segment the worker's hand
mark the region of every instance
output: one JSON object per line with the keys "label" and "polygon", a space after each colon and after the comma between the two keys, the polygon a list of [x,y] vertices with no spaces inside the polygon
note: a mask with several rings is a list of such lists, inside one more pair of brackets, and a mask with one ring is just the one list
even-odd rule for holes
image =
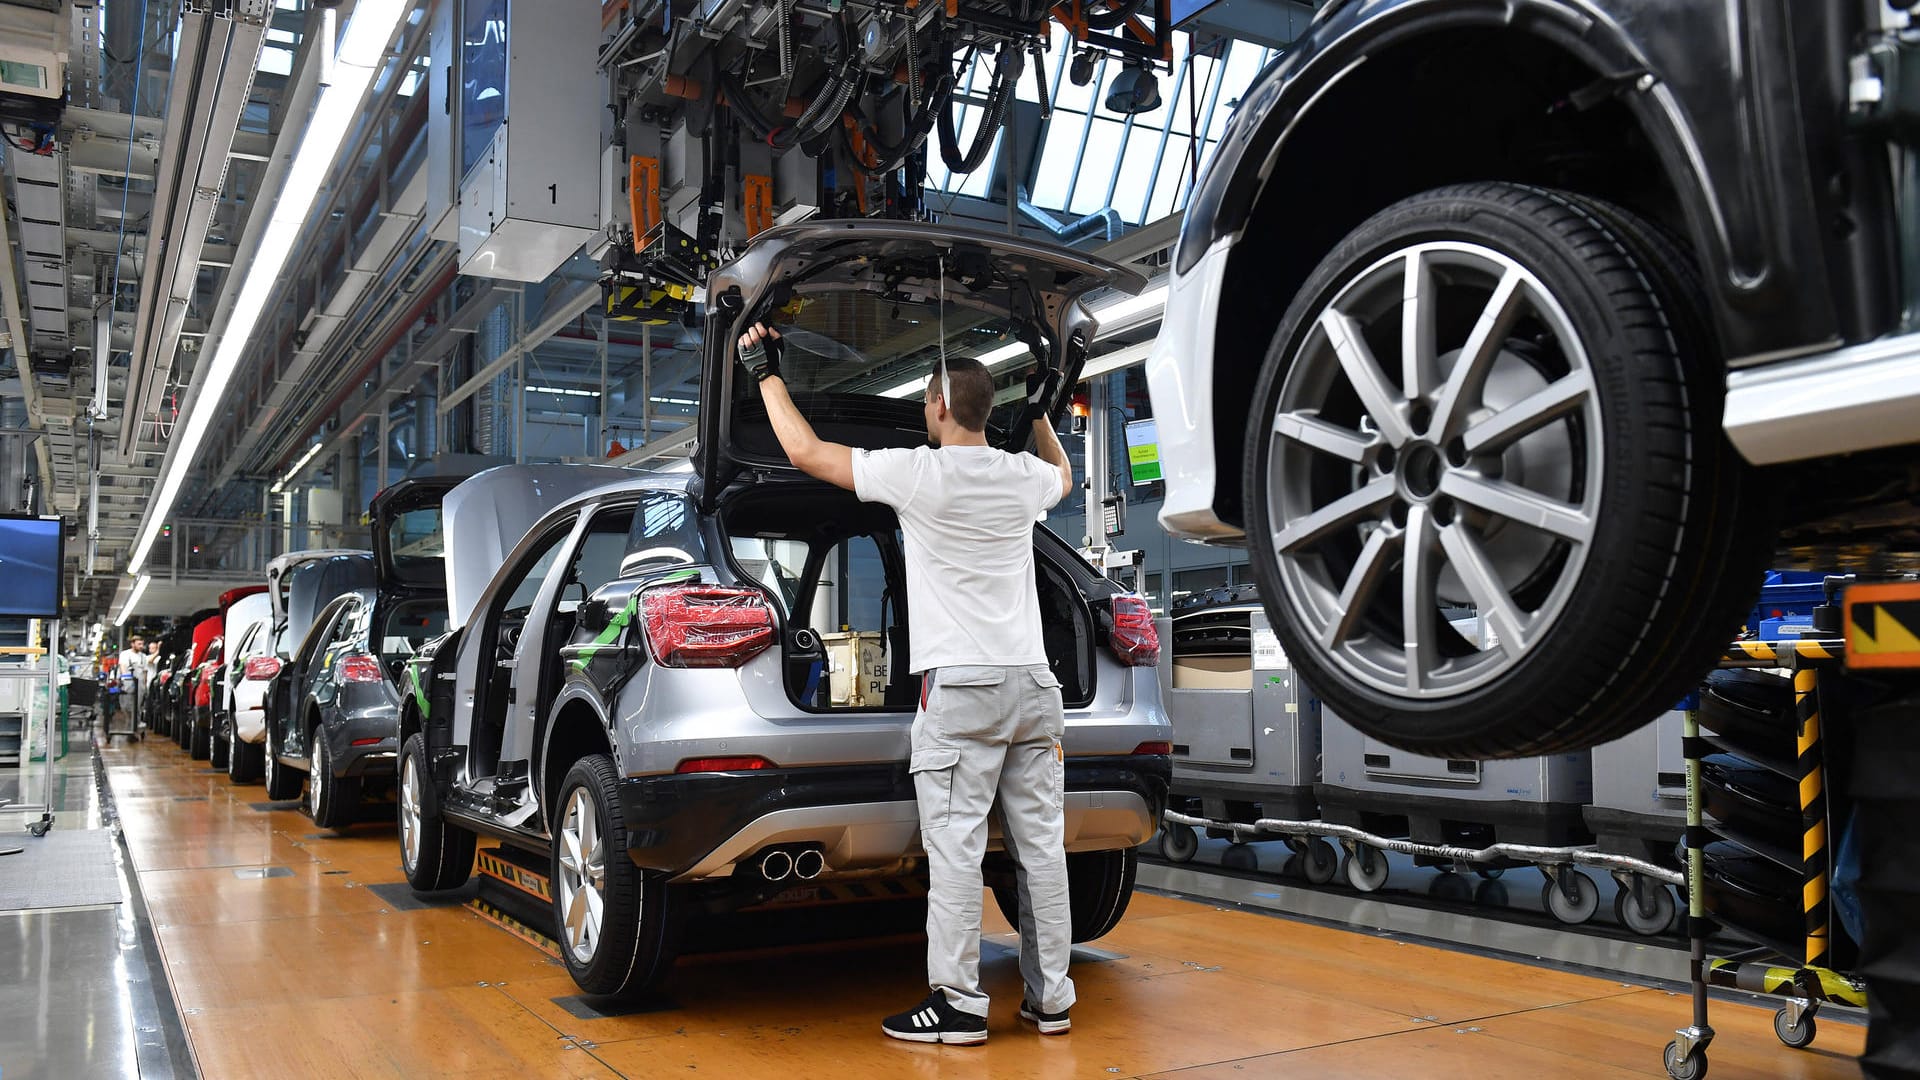
{"label": "worker's hand", "polygon": [[1055,369],[1037,366],[1027,379],[1027,398],[1028,410],[1033,420],[1042,421],[1047,420],[1049,408],[1058,392],[1062,378],[1061,372]]}
{"label": "worker's hand", "polygon": [[756,323],[738,340],[738,353],[741,364],[758,382],[780,375],[780,360],[783,348],[778,332],[760,323]]}

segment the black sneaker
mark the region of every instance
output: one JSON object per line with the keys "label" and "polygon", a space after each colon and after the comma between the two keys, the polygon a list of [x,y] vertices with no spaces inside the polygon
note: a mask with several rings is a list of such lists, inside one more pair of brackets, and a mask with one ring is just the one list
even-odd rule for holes
{"label": "black sneaker", "polygon": [[883,1032],[892,1038],[923,1043],[942,1043],[950,1045],[976,1045],[986,1042],[988,1034],[986,1019],[959,1011],[952,1006],[942,991],[934,990],[925,1000],[911,1010],[886,1018],[883,1022]]}
{"label": "black sneaker", "polygon": [[1019,1013],[1021,1019],[1036,1025],[1041,1035],[1056,1035],[1069,1033],[1071,1026],[1069,1009],[1054,1013],[1046,1013],[1041,1011],[1029,1001],[1023,1000]]}

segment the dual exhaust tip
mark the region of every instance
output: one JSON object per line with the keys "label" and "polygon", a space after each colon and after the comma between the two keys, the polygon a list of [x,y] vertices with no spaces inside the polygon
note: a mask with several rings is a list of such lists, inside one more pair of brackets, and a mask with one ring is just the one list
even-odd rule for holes
{"label": "dual exhaust tip", "polygon": [[809,881],[818,877],[826,867],[822,850],[817,847],[807,847],[797,851],[781,848],[772,849],[763,854],[758,864],[760,874],[767,881],[776,882],[792,878]]}

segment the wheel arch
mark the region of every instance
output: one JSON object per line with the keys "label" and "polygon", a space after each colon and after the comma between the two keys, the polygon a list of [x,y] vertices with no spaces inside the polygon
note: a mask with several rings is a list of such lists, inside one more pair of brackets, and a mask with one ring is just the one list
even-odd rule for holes
{"label": "wheel arch", "polygon": [[568,771],[578,761],[593,754],[604,753],[617,759],[609,726],[599,703],[588,693],[576,685],[563,690],[552,710],[539,761],[541,784],[539,795],[543,810],[551,821],[557,791]]}
{"label": "wheel arch", "polygon": [[[1344,237],[1374,213],[1409,195],[1459,181],[1503,180],[1565,189],[1620,204],[1684,237],[1708,270],[1719,327],[1731,356],[1750,350],[1732,334],[1780,336],[1782,319],[1802,319],[1798,337],[1831,337],[1833,312],[1807,304],[1765,326],[1727,308],[1734,258],[1731,253],[1727,179],[1716,187],[1698,141],[1673,93],[1657,77],[1650,92],[1634,91],[1638,74],[1655,69],[1619,27],[1561,0],[1533,0],[1516,19],[1506,4],[1447,6],[1411,0],[1376,16],[1330,17],[1257,81],[1243,105],[1253,116],[1235,121],[1194,198],[1178,261],[1186,267],[1213,238],[1240,235],[1230,252],[1213,335],[1212,400],[1222,406],[1214,424],[1215,510],[1220,519],[1242,527],[1243,420],[1225,403],[1250,402],[1268,342],[1296,291]],[[1825,287],[1824,273],[1809,266],[1803,283]],[[1770,237],[1778,254],[1794,238]]]}

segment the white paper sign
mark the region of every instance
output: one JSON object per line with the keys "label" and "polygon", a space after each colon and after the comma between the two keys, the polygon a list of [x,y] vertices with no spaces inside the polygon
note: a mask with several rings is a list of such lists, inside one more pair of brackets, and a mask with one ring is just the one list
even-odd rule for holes
{"label": "white paper sign", "polygon": [[1276,634],[1270,629],[1254,629],[1253,634],[1253,666],[1256,670],[1287,669],[1289,665]]}

